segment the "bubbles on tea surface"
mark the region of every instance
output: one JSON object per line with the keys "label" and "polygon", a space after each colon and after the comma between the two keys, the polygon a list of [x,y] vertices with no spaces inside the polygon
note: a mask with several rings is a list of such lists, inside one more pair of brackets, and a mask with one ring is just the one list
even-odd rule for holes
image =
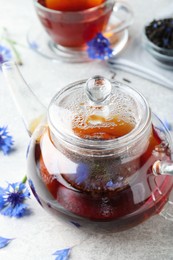
{"label": "bubbles on tea surface", "polygon": [[[99,140],[105,140],[117,138],[126,135],[134,129],[138,117],[137,113],[138,113],[136,104],[134,100],[130,97],[126,97],[126,94],[116,90],[116,93],[113,93],[110,98],[109,103],[105,105],[93,105],[89,100],[89,104],[87,99],[83,102],[81,106],[76,104],[73,108],[73,112],[72,129],[75,135],[84,139]],[[81,95],[79,98],[81,99]]]}

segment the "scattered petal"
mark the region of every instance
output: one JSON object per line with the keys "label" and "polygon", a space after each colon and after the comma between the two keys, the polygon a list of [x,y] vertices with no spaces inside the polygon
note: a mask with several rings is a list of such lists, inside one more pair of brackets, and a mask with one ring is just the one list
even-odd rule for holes
{"label": "scattered petal", "polygon": [[30,150],[31,140],[30,141],[26,151],[26,158],[28,158],[29,150]]}
{"label": "scattered petal", "polygon": [[2,150],[5,156],[6,155],[9,153],[14,142],[12,136],[9,135],[7,127],[0,127],[0,150]]}
{"label": "scattered petal", "polygon": [[58,250],[52,255],[56,255],[56,256],[55,260],[68,260],[69,258],[70,253],[71,249],[69,248],[66,249]]}
{"label": "scattered petal", "polygon": [[110,43],[108,39],[104,37],[101,33],[98,33],[92,40],[87,43],[88,47],[87,52],[88,52],[88,56],[92,59],[97,59],[104,60],[110,58],[112,55],[113,50],[110,47],[111,44]]}
{"label": "scattered petal", "polygon": [[164,126],[170,131],[172,130],[172,126],[165,118],[163,121]]}
{"label": "scattered petal", "polygon": [[78,223],[73,221],[70,221],[72,224],[78,228],[80,228],[82,226]]}
{"label": "scattered petal", "polygon": [[36,50],[40,47],[39,46],[35,41],[31,42],[30,41],[29,45],[31,49]]}
{"label": "scattered petal", "polygon": [[4,62],[8,61],[12,59],[12,54],[10,50],[11,49],[9,49],[2,45],[0,45],[0,64],[2,64]]}
{"label": "scattered petal", "polygon": [[29,179],[28,182],[29,184],[33,194],[41,206],[42,206],[42,204],[35,189],[34,185],[31,179]]}
{"label": "scattered petal", "polygon": [[29,213],[28,205],[24,203],[26,199],[30,197],[30,194],[25,184],[21,182],[22,183],[16,182],[18,183],[7,184],[9,185],[5,188],[0,187],[0,214],[4,215],[5,216],[20,218]]}
{"label": "scattered petal", "polygon": [[0,237],[0,249],[1,249],[7,246],[11,241],[12,240],[14,239],[12,239],[1,237]]}

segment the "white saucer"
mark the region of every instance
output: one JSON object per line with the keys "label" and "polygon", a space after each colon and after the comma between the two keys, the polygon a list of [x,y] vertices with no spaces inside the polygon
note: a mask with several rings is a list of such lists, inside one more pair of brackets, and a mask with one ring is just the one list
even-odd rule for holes
{"label": "white saucer", "polygon": [[[86,50],[82,50],[78,48],[67,48],[57,45],[51,41],[50,37],[46,33],[43,28],[39,27],[39,29],[34,28],[30,29],[27,35],[27,42],[30,48],[36,53],[47,59],[54,61],[68,62],[77,63],[83,62],[94,61],[88,57],[88,54]],[[114,36],[113,42],[115,42],[110,46],[113,50],[111,59],[113,57],[114,57],[120,53],[124,48],[128,40],[128,29],[125,29]]]}

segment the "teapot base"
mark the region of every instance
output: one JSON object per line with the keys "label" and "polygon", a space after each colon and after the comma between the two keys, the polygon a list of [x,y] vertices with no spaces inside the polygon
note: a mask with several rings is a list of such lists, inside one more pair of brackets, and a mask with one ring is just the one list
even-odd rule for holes
{"label": "teapot base", "polygon": [[[136,226],[141,224],[151,217],[157,214],[159,214],[164,206],[168,199],[169,194],[166,194],[160,199],[151,206],[145,205],[136,211],[126,216],[119,219],[108,221],[95,221],[79,217],[72,214],[68,215],[56,210],[55,203],[53,203],[47,202],[40,198],[39,197],[39,201],[42,207],[50,214],[59,221],[66,225],[74,226],[75,227],[79,228],[83,231],[85,230],[90,233],[99,233],[103,234],[108,233],[115,233],[125,231],[132,228],[136,227]],[[169,193],[170,193],[172,189],[172,186],[168,192]]]}

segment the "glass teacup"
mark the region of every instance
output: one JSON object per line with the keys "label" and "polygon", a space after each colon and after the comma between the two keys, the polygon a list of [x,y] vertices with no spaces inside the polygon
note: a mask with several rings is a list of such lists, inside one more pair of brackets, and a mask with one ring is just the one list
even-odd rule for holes
{"label": "glass teacup", "polygon": [[[70,48],[81,48],[85,47],[87,42],[94,38],[98,33],[102,33],[108,38],[128,27],[132,22],[133,15],[130,9],[124,4],[118,3],[114,0],[107,0],[98,6],[87,9],[80,11],[60,11],[47,8],[44,0],[34,0],[35,8],[40,21],[43,27],[48,34],[53,43],[60,46]],[[116,21],[108,28],[110,17],[116,17]],[[119,22],[117,22],[117,17],[119,17],[119,13],[121,17],[123,13],[123,18],[118,18]]]}

